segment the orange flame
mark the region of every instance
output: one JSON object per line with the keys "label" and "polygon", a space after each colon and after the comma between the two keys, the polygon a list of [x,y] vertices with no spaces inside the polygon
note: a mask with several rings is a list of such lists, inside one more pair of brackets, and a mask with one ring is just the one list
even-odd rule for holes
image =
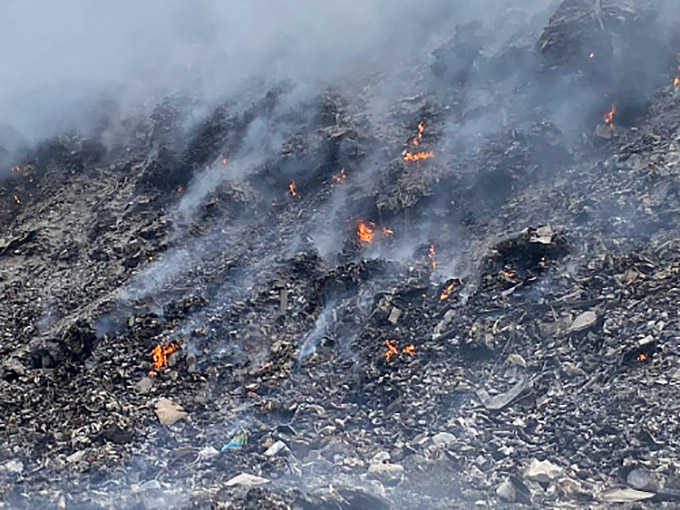
{"label": "orange flame", "polygon": [[673,87],[678,87],[680,84],[680,75],[676,75],[674,78],[673,83]]}
{"label": "orange flame", "polygon": [[420,121],[418,125],[418,131],[417,135],[413,138],[412,142],[414,146],[418,146],[419,145],[421,140],[422,140],[424,129],[424,122]]}
{"label": "orange flame", "polygon": [[372,223],[367,224],[360,220],[357,227],[357,234],[360,242],[367,243],[371,243],[374,238],[374,229],[375,225]]}
{"label": "orange flame", "polygon": [[289,183],[288,188],[289,192],[291,196],[296,197],[298,197],[299,196],[297,192],[296,185],[294,180],[293,180]]}
{"label": "orange flame", "polygon": [[347,178],[347,176],[345,172],[345,168],[343,168],[337,173],[332,175],[332,179],[337,183],[339,183],[344,182]]}
{"label": "orange flame", "polygon": [[392,357],[398,356],[402,353],[411,356],[415,356],[415,346],[412,344],[407,345],[400,350],[397,344],[397,341],[393,339],[383,342],[386,348],[385,357],[386,362],[389,362]]}
{"label": "orange flame", "polygon": [[515,271],[506,269],[504,269],[501,271],[501,275],[507,278],[511,279],[516,277],[517,275],[517,273]]}
{"label": "orange flame", "polygon": [[649,357],[647,354],[643,353],[639,353],[637,357],[637,359],[639,362],[643,362],[647,361]]}
{"label": "orange flame", "polygon": [[441,291],[439,297],[439,301],[443,301],[449,298],[451,294],[458,286],[463,284],[463,281],[459,279],[455,279],[446,285]]}
{"label": "orange flame", "polygon": [[13,197],[14,200],[17,205],[21,205],[22,203],[21,199],[17,196],[19,195],[14,194]]}
{"label": "orange flame", "polygon": [[591,59],[593,59],[595,56],[595,52],[590,52],[589,57]]}
{"label": "orange flame", "polygon": [[153,368],[149,373],[149,376],[154,377],[156,376],[158,372],[167,368],[167,357],[181,348],[181,341],[170,341],[168,340],[161,343],[156,346],[151,353],[152,358]]}
{"label": "orange flame", "polygon": [[430,151],[424,151],[413,153],[407,150],[403,150],[402,157],[404,161],[408,161],[415,162],[422,160],[427,159],[434,157],[434,153]]}
{"label": "orange flame", "polygon": [[387,350],[385,353],[385,358],[387,362],[394,356],[398,356],[399,354],[399,350],[397,347],[397,341],[395,340],[386,340],[384,344],[386,345]]}
{"label": "orange flame", "polygon": [[435,270],[437,269],[436,252],[434,244],[430,244],[428,251],[428,257],[430,260],[430,264],[432,269]]}
{"label": "orange flame", "polygon": [[228,163],[228,158],[224,157],[221,160],[221,162],[222,166],[226,166]]}
{"label": "orange flame", "polygon": [[611,129],[615,129],[615,127],[613,121],[617,113],[618,113],[616,103],[612,103],[610,110],[603,115],[603,119],[604,123],[610,127]]}
{"label": "orange flame", "polygon": [[415,347],[413,344],[409,344],[402,349],[402,352],[411,356],[414,356],[415,354]]}

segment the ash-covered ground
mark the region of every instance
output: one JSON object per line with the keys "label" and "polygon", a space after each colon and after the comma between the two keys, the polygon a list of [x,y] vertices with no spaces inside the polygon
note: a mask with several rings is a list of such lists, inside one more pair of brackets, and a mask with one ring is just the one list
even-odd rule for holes
{"label": "ash-covered ground", "polygon": [[419,31],[436,24],[439,37],[409,40],[409,51],[330,82],[264,76],[227,95],[198,98],[183,90],[145,109],[108,101],[87,107],[97,122],[30,140],[11,128],[0,132],[1,158],[8,170],[0,183],[0,411],[0,509],[263,509],[676,508],[680,503],[679,343],[678,294],[680,275],[680,38],[678,8],[671,3],[616,0],[565,0],[561,2],[486,2],[480,9],[453,9],[431,0],[414,19]]}

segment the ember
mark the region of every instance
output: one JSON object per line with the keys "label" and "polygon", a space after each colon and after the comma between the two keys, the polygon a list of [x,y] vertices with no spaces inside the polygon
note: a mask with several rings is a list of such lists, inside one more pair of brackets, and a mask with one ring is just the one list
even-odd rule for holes
{"label": "ember", "polygon": [[617,113],[618,113],[616,103],[612,103],[610,110],[603,115],[603,120],[606,125],[610,127],[610,129],[615,130],[615,126],[613,122],[614,119]]}
{"label": "ember", "polygon": [[367,224],[360,220],[357,227],[357,234],[360,242],[367,243],[371,243],[374,238],[374,230],[375,226],[372,222]]}
{"label": "ember", "polygon": [[185,187],[181,184],[177,186],[176,191],[179,194],[183,193],[185,189]]}
{"label": "ember", "polygon": [[225,166],[228,164],[228,158],[224,157],[221,159],[221,163],[224,167]]}
{"label": "ember", "polygon": [[168,340],[161,343],[156,346],[151,353],[153,364],[153,369],[149,372],[149,376],[155,377],[159,371],[167,369],[167,357],[181,348],[181,341],[170,341]]}
{"label": "ember", "polygon": [[340,183],[345,181],[347,177],[346,173],[345,172],[345,168],[343,168],[337,173],[332,175],[332,178],[336,183]]}
{"label": "ember", "polygon": [[293,180],[289,183],[288,188],[289,192],[291,196],[295,197],[299,197],[298,192],[297,194],[296,184],[294,180]]}
{"label": "ember", "polygon": [[430,151],[424,151],[415,153],[405,150],[402,154],[404,161],[409,161],[416,162],[421,160],[428,159],[434,157],[434,153]]}
{"label": "ember", "polygon": [[13,197],[14,200],[17,205],[21,205],[22,203],[21,199],[17,196],[19,195],[14,194]]}

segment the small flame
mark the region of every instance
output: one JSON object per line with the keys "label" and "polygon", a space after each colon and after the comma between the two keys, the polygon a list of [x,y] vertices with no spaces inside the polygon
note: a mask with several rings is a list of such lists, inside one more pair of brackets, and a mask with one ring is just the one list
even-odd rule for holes
{"label": "small flame", "polygon": [[434,153],[430,151],[424,151],[413,153],[407,150],[403,150],[402,157],[404,161],[408,161],[415,162],[422,160],[427,159],[434,157]]}
{"label": "small flame", "polygon": [[367,243],[371,243],[374,238],[374,231],[375,225],[372,223],[366,223],[360,220],[357,227],[357,234],[360,242]]}
{"label": "small flame", "polygon": [[402,349],[402,352],[411,356],[414,356],[415,354],[415,346],[412,344],[410,344],[408,345]]}
{"label": "small flame", "polygon": [[22,203],[22,202],[18,195],[14,194],[13,197],[14,200],[17,205],[21,205]]}
{"label": "small flame", "polygon": [[418,131],[417,135],[413,138],[412,142],[414,146],[418,146],[420,143],[422,139],[424,130],[424,122],[420,121],[418,125]]}
{"label": "small flame", "polygon": [[393,236],[394,235],[394,231],[390,228],[388,227],[384,227],[382,231],[383,235],[389,237]]}
{"label": "small flame", "polygon": [[432,244],[429,246],[428,253],[428,257],[430,260],[430,265],[433,271],[437,269],[436,253],[435,246],[436,245]]}
{"label": "small flame", "polygon": [[176,191],[179,194],[183,193],[185,189],[185,187],[181,184],[177,186]]}
{"label": "small flame", "polygon": [[673,83],[673,87],[677,87],[680,86],[680,75],[676,75],[674,78]]}
{"label": "small flame", "polygon": [[644,362],[648,360],[649,358],[648,354],[644,353],[639,353],[637,357],[637,360],[640,362]]}
{"label": "small flame", "polygon": [[595,52],[590,52],[589,57],[591,59],[593,59],[595,56]]}
{"label": "small flame", "polygon": [[615,125],[614,125],[613,121],[618,112],[617,108],[616,103],[612,103],[610,110],[603,115],[603,119],[604,123],[610,127],[613,131],[615,129]]}
{"label": "small flame", "polygon": [[509,269],[504,269],[501,271],[501,275],[509,279],[514,279],[517,275],[518,274],[514,271]]}
{"label": "small flame", "polygon": [[341,183],[345,181],[347,178],[347,176],[345,172],[345,168],[343,168],[337,173],[332,175],[332,179],[337,183]]}
{"label": "small flame", "polygon": [[152,358],[153,368],[149,373],[149,376],[154,377],[156,376],[158,372],[167,368],[167,357],[181,348],[181,341],[170,341],[168,340],[161,343],[156,346],[151,353]]}
{"label": "small flame", "polygon": [[299,197],[298,192],[297,194],[296,184],[294,180],[293,180],[289,183],[288,188],[289,192],[291,196],[295,197]]}
{"label": "small flame", "polygon": [[406,354],[412,357],[415,355],[415,345],[411,344],[404,347],[400,350],[397,344],[397,341],[393,339],[383,342],[386,348],[385,357],[386,362],[389,362],[392,357],[399,356],[401,353]]}
{"label": "small flame", "polygon": [[440,301],[443,301],[449,298],[453,291],[459,286],[463,284],[463,281],[459,279],[454,279],[443,288],[440,293],[439,298]]}
{"label": "small flame", "polygon": [[221,162],[222,166],[226,166],[228,163],[228,158],[224,157],[221,160]]}
{"label": "small flame", "polygon": [[394,356],[398,356],[399,354],[399,350],[397,346],[397,341],[395,340],[386,340],[385,343],[387,350],[385,353],[385,358],[387,362]]}

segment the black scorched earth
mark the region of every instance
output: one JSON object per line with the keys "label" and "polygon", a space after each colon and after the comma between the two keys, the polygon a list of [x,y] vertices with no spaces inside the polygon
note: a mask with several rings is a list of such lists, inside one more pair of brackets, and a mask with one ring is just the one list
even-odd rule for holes
{"label": "black scorched earth", "polygon": [[[457,27],[450,42],[405,69],[412,86],[380,117],[370,107],[386,78],[380,72],[352,85],[323,90],[291,111],[288,82],[219,106],[201,124],[186,128],[193,101],[178,96],[166,99],[146,118],[128,118],[111,136],[64,134],[24,154],[0,186],[0,411],[0,509],[205,509],[600,508],[675,508],[680,504],[678,327],[680,150],[680,79],[675,77],[680,39],[664,31],[652,6],[642,2],[565,0],[535,26],[533,19],[503,45],[485,48],[478,24]],[[254,145],[255,132],[269,139]]]}

